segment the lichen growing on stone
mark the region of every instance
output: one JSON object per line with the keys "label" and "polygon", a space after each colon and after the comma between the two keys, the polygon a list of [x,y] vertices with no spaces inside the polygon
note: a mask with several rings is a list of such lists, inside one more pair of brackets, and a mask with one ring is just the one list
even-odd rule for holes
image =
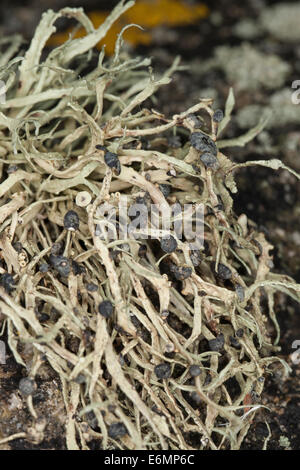
{"label": "lichen growing on stone", "polygon": [[258,51],[248,43],[244,43],[240,46],[235,47],[221,46],[215,49],[215,64],[223,69],[229,82],[235,85],[238,90],[254,90],[262,86],[268,89],[275,89],[283,85],[287,76],[290,72],[290,68],[289,64],[285,62],[274,54],[266,54]]}
{"label": "lichen growing on stone", "polygon": [[243,108],[238,112],[236,117],[238,125],[243,129],[246,129],[253,126],[262,115],[268,115],[268,120],[265,127],[268,129],[276,127],[278,128],[290,124],[300,124],[300,105],[295,105],[292,101],[292,90],[285,87],[284,89],[277,91],[271,95],[267,107],[259,104],[252,104]]}
{"label": "lichen growing on stone", "polygon": [[[173,116],[165,116],[151,106],[145,107],[157,90],[170,82],[172,73],[178,69],[178,60],[160,77],[154,77],[149,58],[130,57],[122,51],[122,33],[117,40],[114,56],[108,59],[94,48],[105,37],[111,26],[134,2],[122,1],[96,30],[81,9],[65,8],[59,12],[47,11],[43,16],[25,56],[21,55],[19,38],[10,38],[2,47],[0,77],[6,84],[6,101],[0,104],[0,331],[7,335],[9,348],[30,379],[38,386],[40,374],[54,374],[60,385],[60,407],[50,416],[37,415],[34,399],[35,386],[25,400],[33,423],[12,437],[5,433],[7,421],[0,419],[0,446],[18,436],[39,443],[45,438],[48,424],[58,413],[68,449],[88,449],[91,441],[97,441],[102,449],[129,449],[174,450],[240,448],[260,404],[265,377],[278,367],[289,372],[287,364],[276,356],[280,331],[276,316],[274,302],[278,291],[300,301],[300,287],[288,276],[272,272],[272,246],[256,225],[243,214],[239,217],[234,213],[232,194],[237,192],[233,171],[252,165],[289,170],[296,178],[300,176],[277,160],[234,163],[220,150],[229,146],[244,145],[258,134],[264,123],[260,122],[246,134],[231,140],[222,139],[234,105],[234,94],[230,91],[222,121],[216,122],[212,99],[201,99],[189,109]],[[116,209],[118,226],[132,221],[132,215],[121,212],[120,205],[125,196],[132,205],[138,202],[147,213],[151,203],[161,207],[156,217],[163,221],[170,206],[176,202],[180,208],[189,202],[194,223],[197,204],[204,204],[204,243],[197,249],[191,249],[189,238],[177,237],[174,216],[170,230],[157,229],[153,221],[147,219],[148,237],[139,240],[131,231],[113,241],[101,236],[99,230],[107,220],[97,209],[108,203]],[[55,30],[54,22],[62,16],[74,17],[88,31],[84,38],[71,38],[64,44],[44,54],[45,43]],[[200,113],[207,116],[209,125],[198,128]],[[168,139],[179,136],[183,139],[175,149]]]}
{"label": "lichen growing on stone", "polygon": [[296,2],[294,3],[283,3],[277,4],[265,9],[260,16],[259,22],[264,29],[275,38],[288,42],[298,42],[300,38],[299,22],[300,22],[300,4]]}

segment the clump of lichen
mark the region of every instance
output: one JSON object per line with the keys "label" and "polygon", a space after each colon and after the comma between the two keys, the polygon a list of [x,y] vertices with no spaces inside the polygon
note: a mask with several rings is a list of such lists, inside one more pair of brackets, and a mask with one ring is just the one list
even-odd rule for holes
{"label": "clump of lichen", "polygon": [[300,38],[299,26],[300,16],[300,5],[297,3],[281,3],[265,9],[260,16],[259,21],[262,27],[277,39],[289,42],[297,42]]}
{"label": "clump of lichen", "polygon": [[[234,102],[232,90],[228,97],[223,120],[221,111],[214,111],[212,100],[203,99],[185,112],[168,118],[146,104],[160,86],[169,84],[171,74],[178,68],[178,61],[158,79],[154,78],[148,59],[131,58],[121,52],[122,34],[118,38],[114,56],[106,61],[94,48],[117,18],[134,3],[122,1],[96,31],[81,9],[64,9],[59,12],[46,12],[24,57],[18,57],[19,38],[10,38],[2,48],[0,78],[6,82],[6,100],[0,107],[0,156],[1,160],[0,209],[0,290],[1,332],[6,331],[9,345],[17,362],[27,368],[26,377],[33,385],[46,363],[60,378],[65,409],[59,412],[65,427],[65,436],[68,449],[88,449],[90,441],[99,441],[101,449],[238,449],[247,433],[263,392],[264,377],[275,367],[289,367],[273,354],[278,350],[279,329],[275,313],[276,292],[281,291],[299,301],[300,288],[290,277],[272,272],[272,246],[247,215],[235,216],[231,194],[237,191],[233,175],[235,169],[255,164],[277,169],[286,168],[279,160],[259,161],[235,164],[219,150],[229,145],[244,145],[263,128],[263,121],[239,138],[226,141],[219,138],[229,121]],[[131,216],[120,212],[120,202],[125,195],[131,204],[138,202],[147,212],[151,203],[167,208],[172,204],[204,204],[204,244],[198,249],[190,249],[189,240],[177,237],[173,223],[170,233],[154,227],[152,220],[146,221],[149,237],[142,240],[129,233],[114,242],[99,236],[99,229],[106,220],[97,209],[105,202],[116,208],[119,227]],[[86,28],[85,38],[72,39],[45,55],[43,50],[57,19],[64,15],[74,17]],[[42,422],[33,405],[34,386],[26,401],[35,425],[14,436],[1,436],[0,445],[16,437],[31,438],[34,430],[36,442],[41,442],[47,432],[47,415]],[[270,335],[269,320],[273,323],[275,335]]]}
{"label": "clump of lichen", "polygon": [[240,110],[237,115],[237,121],[239,126],[244,129],[254,126],[258,119],[264,114],[268,114],[269,118],[266,124],[266,128],[282,127],[289,124],[300,124],[300,107],[292,102],[292,93],[290,89],[284,87],[284,89],[277,91],[273,94],[270,97],[268,106],[257,104],[248,105]]}

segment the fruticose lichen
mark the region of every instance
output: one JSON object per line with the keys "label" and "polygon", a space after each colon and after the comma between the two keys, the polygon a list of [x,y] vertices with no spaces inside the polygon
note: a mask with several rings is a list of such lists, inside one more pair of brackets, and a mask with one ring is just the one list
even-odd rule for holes
{"label": "fruticose lichen", "polygon": [[[96,30],[81,9],[66,8],[58,12],[46,11],[24,56],[19,37],[6,38],[1,45],[0,77],[6,84],[6,101],[0,105],[0,277],[0,310],[1,332],[6,334],[16,361],[27,369],[26,375],[35,382],[40,373],[52,369],[59,377],[65,409],[58,412],[64,424],[68,449],[88,449],[90,440],[97,441],[102,449],[239,449],[247,433],[260,402],[265,377],[277,366],[288,372],[288,365],[275,355],[278,350],[279,328],[275,313],[276,292],[280,291],[300,301],[300,287],[290,277],[272,272],[272,246],[246,214],[236,217],[231,193],[236,193],[233,171],[251,165],[262,165],[275,169],[286,168],[280,160],[259,161],[235,164],[220,150],[230,145],[244,145],[262,130],[263,121],[238,139],[221,139],[235,103],[231,89],[226,105],[224,118],[218,125],[213,119],[212,99],[202,99],[185,112],[169,117],[152,108],[150,99],[157,89],[170,82],[172,73],[178,69],[178,60],[159,78],[153,77],[149,59],[131,58],[122,52],[122,33],[118,38],[114,56],[108,60],[94,48],[105,36],[111,26],[134,2],[122,1]],[[150,204],[192,204],[192,215],[196,204],[204,205],[204,246],[191,252],[188,239],[176,237],[173,223],[167,251],[164,241],[169,234],[157,229],[148,221],[149,237],[142,240],[129,236],[112,241],[99,237],[98,227],[106,220],[97,210],[105,201],[116,208],[118,224],[124,223],[124,215],[119,212],[119,203],[125,195],[132,204],[138,200],[147,211]],[[43,51],[48,39],[55,31],[54,23],[61,15],[74,18],[88,31],[84,38],[72,39],[50,51]],[[38,443],[47,435],[47,416],[38,416],[30,394],[26,400],[34,425],[14,436],[3,435],[0,444],[21,436],[30,439],[35,428]],[[201,159],[203,144],[209,149],[216,149],[217,165],[205,165]],[[70,225],[68,211],[76,211],[79,219]],[[202,373],[191,374],[197,365]]]}

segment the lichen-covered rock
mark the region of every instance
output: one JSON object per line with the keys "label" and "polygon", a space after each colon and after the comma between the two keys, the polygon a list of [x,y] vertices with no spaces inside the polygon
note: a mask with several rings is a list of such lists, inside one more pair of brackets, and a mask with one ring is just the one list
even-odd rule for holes
{"label": "lichen-covered rock", "polygon": [[290,71],[290,65],[275,55],[261,53],[246,42],[240,46],[234,47],[221,46],[216,49],[215,56],[217,65],[223,69],[229,82],[235,85],[235,89],[240,90],[254,90],[263,86],[268,89],[275,89],[283,85]]}
{"label": "lichen-covered rock", "polygon": [[266,129],[283,126],[289,124],[300,124],[300,106],[293,103],[291,98],[292,96],[292,90],[287,88],[276,92],[270,97],[269,105],[267,106],[256,104],[249,105],[241,109],[237,114],[237,122],[240,127],[244,129],[254,126],[263,114],[269,113],[269,119],[266,125]]}
{"label": "lichen-covered rock", "polygon": [[259,20],[262,27],[273,36],[278,39],[290,42],[295,42],[300,40],[300,30],[299,26],[300,22],[300,3],[282,3],[263,10]]}

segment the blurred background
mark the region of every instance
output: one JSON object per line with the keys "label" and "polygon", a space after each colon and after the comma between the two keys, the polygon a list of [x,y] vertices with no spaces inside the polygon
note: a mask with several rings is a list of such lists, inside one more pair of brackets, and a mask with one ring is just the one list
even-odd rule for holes
{"label": "blurred background", "polygon": [[[231,85],[234,90],[236,102],[232,120],[226,131],[226,138],[235,137],[244,133],[256,124],[261,116],[269,112],[270,118],[264,131],[245,147],[235,148],[226,148],[225,154],[234,161],[241,162],[248,160],[278,158],[300,173],[300,104],[292,103],[293,81],[300,79],[300,3],[263,0],[232,1],[228,0],[211,0],[202,2],[195,0],[137,0],[135,5],[119,21],[112,29],[105,41],[107,56],[112,54],[116,37],[123,26],[132,23],[140,24],[145,29],[130,28],[124,36],[126,40],[124,46],[130,53],[152,57],[154,71],[158,74],[170,66],[176,56],[180,55],[182,64],[187,68],[175,74],[172,83],[158,91],[156,109],[169,116],[184,110],[198,101],[199,97],[214,99],[214,107],[223,109]],[[261,167],[250,167],[239,171],[236,175],[239,191],[235,198],[235,210],[238,214],[244,212],[260,226],[274,246],[274,270],[287,273],[300,282],[300,186],[298,180],[286,171],[273,172]],[[272,432],[272,440],[267,448],[284,448],[280,435],[287,435],[292,449],[300,449],[299,366],[291,364],[290,358],[292,341],[300,339],[299,306],[279,294],[276,307],[282,332],[282,357],[289,362],[293,370],[291,377],[285,381],[275,375],[267,385],[266,403],[273,406],[269,422]],[[118,2],[114,0],[19,0],[2,0],[0,7],[0,38],[10,34],[20,34],[29,42],[44,10],[50,9],[57,10],[64,7],[83,7],[96,27],[100,25],[111,10]],[[244,448],[260,448],[268,432],[265,424],[258,420],[244,443]],[[76,24],[70,20],[62,19],[57,22],[57,33],[52,37],[48,47],[53,47],[65,41]],[[84,34],[80,29],[76,35]]]}

